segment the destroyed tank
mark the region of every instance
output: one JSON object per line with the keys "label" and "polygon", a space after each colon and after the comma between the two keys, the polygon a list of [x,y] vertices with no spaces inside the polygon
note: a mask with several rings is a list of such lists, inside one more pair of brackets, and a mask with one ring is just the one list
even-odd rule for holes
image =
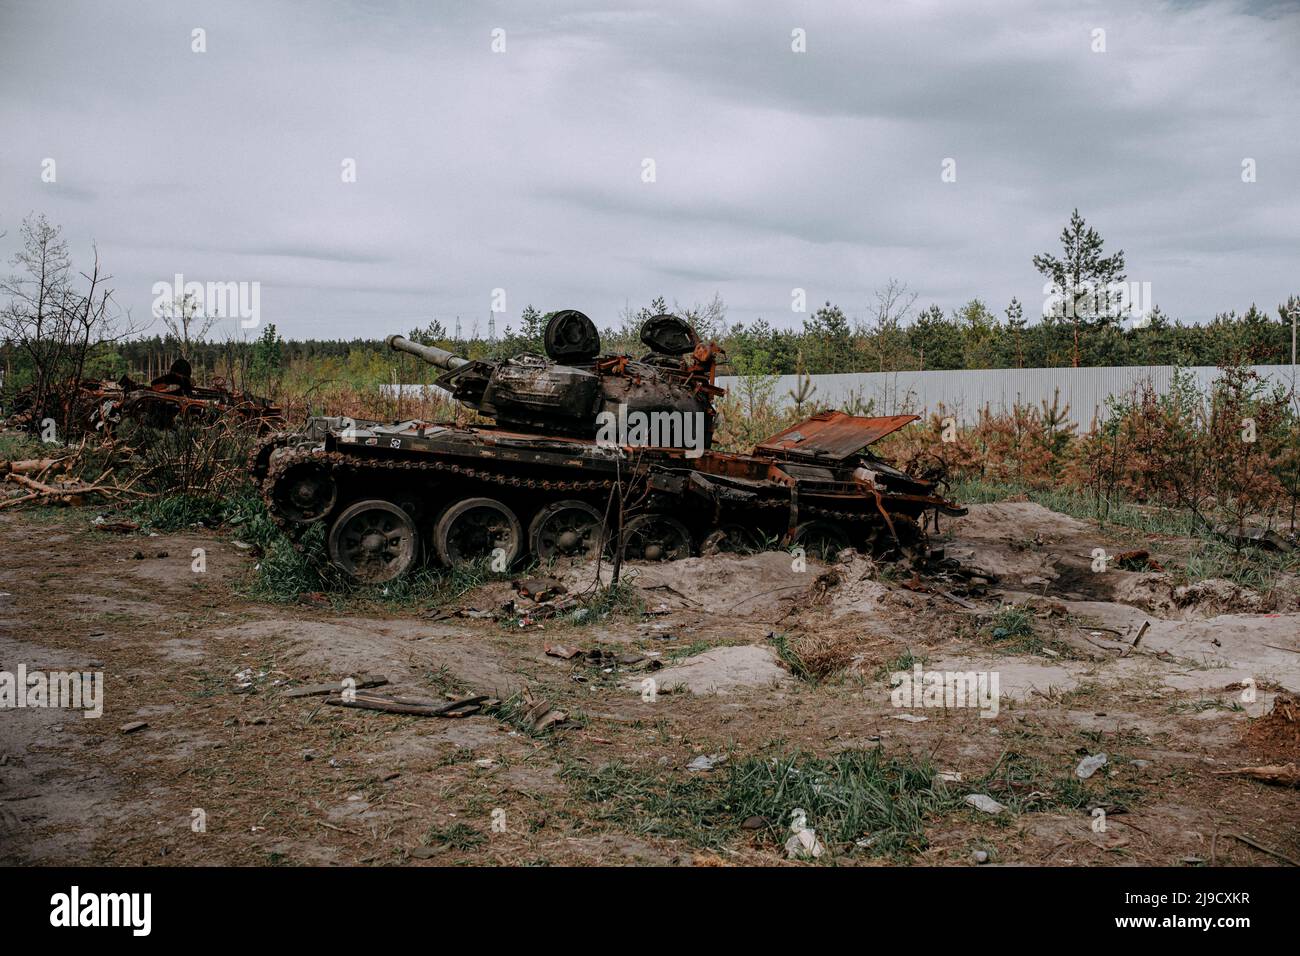
{"label": "destroyed tank", "polygon": [[530,560],[546,563],[617,553],[620,559],[657,561],[722,551],[745,552],[780,544],[825,557],[847,548],[923,563],[927,557],[926,518],[966,513],[938,493],[935,480],[910,476],[869,453],[868,446],[918,418],[911,415],[867,419],[829,410],[760,442],[748,455],[711,450],[719,388],[714,373],[724,353],[676,316],[658,315],[644,323],[639,337],[649,350],[642,358],[601,354],[597,328],[583,313],[568,309],[553,316],[545,332],[546,357],[528,353],[503,361],[471,360],[393,335],[387,344],[444,370],[434,383],[488,422],[375,422],[313,418],[303,433],[274,435],[256,447],[249,466],[273,518],[294,538],[323,521],[330,560],[351,579],[367,583],[390,582],[429,558],[446,567],[487,560],[497,572]]}

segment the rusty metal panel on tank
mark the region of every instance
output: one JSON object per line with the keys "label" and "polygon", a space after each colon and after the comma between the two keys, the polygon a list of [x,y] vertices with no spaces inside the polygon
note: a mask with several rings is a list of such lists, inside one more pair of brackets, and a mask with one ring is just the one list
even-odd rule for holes
{"label": "rusty metal panel on tank", "polygon": [[904,415],[881,417],[856,417],[835,410],[818,414],[767,439],[756,447],[756,452],[821,460],[840,460],[850,457],[862,449],[918,419],[917,415]]}

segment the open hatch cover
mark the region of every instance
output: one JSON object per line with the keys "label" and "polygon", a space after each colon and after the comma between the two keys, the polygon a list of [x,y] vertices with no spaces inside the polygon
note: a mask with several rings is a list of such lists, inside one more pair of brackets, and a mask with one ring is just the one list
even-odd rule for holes
{"label": "open hatch cover", "polygon": [[756,453],[814,460],[843,460],[852,456],[871,444],[919,419],[918,415],[903,415],[880,417],[857,417],[838,411],[829,411],[818,414],[771,437],[756,446]]}

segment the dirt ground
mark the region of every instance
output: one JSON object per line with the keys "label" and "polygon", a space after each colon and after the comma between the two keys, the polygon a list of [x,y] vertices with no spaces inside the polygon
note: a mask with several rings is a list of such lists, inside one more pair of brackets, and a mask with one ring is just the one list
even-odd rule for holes
{"label": "dirt ground", "polygon": [[[1300,858],[1300,790],[1216,772],[1283,760],[1247,732],[1281,692],[1300,693],[1300,596],[1289,586],[1262,597],[1220,582],[1179,589],[1167,573],[1090,569],[1095,547],[1116,552],[1134,545],[1034,503],[984,504],[943,526],[946,551],[988,581],[957,596],[952,583],[917,581],[864,560],[798,569],[789,553],[721,556],[631,568],[647,613],[527,627],[370,603],[341,607],[260,602],[245,596],[257,560],[227,537],[208,532],[155,536],[94,531],[91,509],[0,514],[0,670],[101,670],[106,676],[106,704],[100,720],[56,708],[0,710],[0,861],[12,864],[786,864],[784,804],[757,821],[729,819],[725,805],[684,821],[673,814],[745,757],[799,753],[821,758],[874,749],[934,766],[957,805],[926,816],[922,842],[902,854],[876,855],[869,841],[828,843],[819,864],[973,865],[977,850],[995,864],[1114,865],[1277,865]],[[384,674],[385,692],[437,698],[478,692],[507,701],[524,691],[568,713],[566,723],[536,734],[505,712],[454,719],[396,715],[325,705],[321,697],[285,697],[286,689],[360,674]],[[916,660],[928,670],[997,672],[1001,707],[991,720],[968,708],[898,709],[891,702],[888,674]],[[994,815],[960,803],[991,770],[1016,766],[1018,803]],[[1017,642],[990,635],[993,614],[1008,601],[1029,607],[1035,635]],[[467,594],[457,606],[490,610],[512,597],[508,581]],[[827,672],[818,680],[795,674],[783,647]],[[1074,775],[1081,758],[1105,752],[1108,760],[1088,781]],[[567,660],[546,654],[547,643],[606,653]],[[1170,539],[1142,543],[1157,559],[1189,544]],[[1077,794],[1073,804],[1037,799],[1054,787]],[[565,574],[574,591],[593,571],[576,567]],[[192,571],[193,548],[206,550],[206,572]],[[612,766],[624,785],[600,788]],[[1106,829],[1093,829],[1096,807],[1106,810]]]}

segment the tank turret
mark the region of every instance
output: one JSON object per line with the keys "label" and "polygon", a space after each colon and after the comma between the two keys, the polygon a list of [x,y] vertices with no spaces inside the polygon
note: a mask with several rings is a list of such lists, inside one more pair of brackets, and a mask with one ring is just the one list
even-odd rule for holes
{"label": "tank turret", "polygon": [[547,357],[526,353],[504,360],[472,360],[395,335],[386,339],[389,347],[415,356],[445,372],[433,382],[462,403],[506,427],[589,438],[597,435],[604,413],[623,421],[633,413],[667,412],[702,415],[703,434],[711,437],[714,412],[712,399],[723,392],[714,385],[715,366],[722,351],[714,344],[703,344],[687,323],[673,315],[659,315],[646,322],[641,339],[652,351],[639,360],[623,355],[600,355],[600,336],[590,318],[574,309],[557,312],[548,323],[544,338]]}

